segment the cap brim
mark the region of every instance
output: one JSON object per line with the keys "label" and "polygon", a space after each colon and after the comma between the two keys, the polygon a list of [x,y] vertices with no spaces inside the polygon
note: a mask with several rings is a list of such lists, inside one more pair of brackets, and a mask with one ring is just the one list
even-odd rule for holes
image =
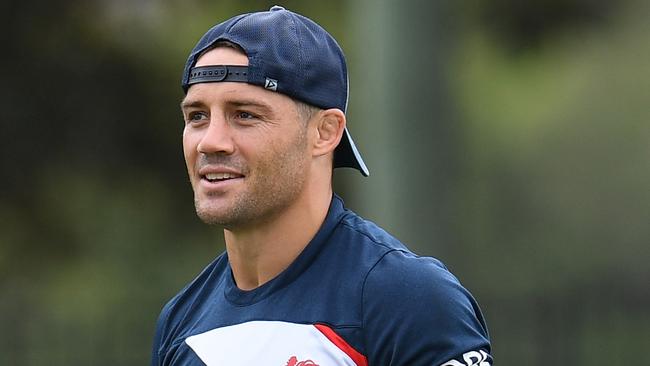
{"label": "cap brim", "polygon": [[364,176],[369,176],[369,171],[360,154],[346,127],[344,130],[342,138],[334,153],[334,168],[343,167],[347,167],[357,169]]}

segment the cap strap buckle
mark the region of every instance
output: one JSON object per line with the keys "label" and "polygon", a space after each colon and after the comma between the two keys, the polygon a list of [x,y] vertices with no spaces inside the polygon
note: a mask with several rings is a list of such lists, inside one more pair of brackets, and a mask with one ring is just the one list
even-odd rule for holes
{"label": "cap strap buckle", "polygon": [[248,66],[224,65],[212,65],[210,66],[205,66],[195,67],[190,70],[189,77],[188,86],[199,83],[228,81],[235,82],[248,82]]}

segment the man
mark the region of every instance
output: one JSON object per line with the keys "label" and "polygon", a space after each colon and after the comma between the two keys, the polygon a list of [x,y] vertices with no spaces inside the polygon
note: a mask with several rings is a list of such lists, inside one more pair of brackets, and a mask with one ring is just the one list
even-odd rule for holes
{"label": "man", "polygon": [[181,105],[185,121],[183,147],[198,216],[206,223],[223,226],[227,250],[165,306],[158,321],[151,365],[257,365],[280,366],[315,365],[442,365],[491,365],[490,346],[484,321],[476,302],[438,260],[417,256],[385,231],[344,208],[341,199],[332,193],[332,167],[352,167],[367,177],[368,171],[346,127],[347,69],[341,49],[327,32],[311,20],[276,6],[268,11],[237,16],[210,29],[192,51],[185,66],[182,83],[186,95]]}

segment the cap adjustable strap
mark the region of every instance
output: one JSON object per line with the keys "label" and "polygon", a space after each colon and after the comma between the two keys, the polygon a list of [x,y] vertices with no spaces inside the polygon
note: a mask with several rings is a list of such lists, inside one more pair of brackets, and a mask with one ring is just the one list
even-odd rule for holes
{"label": "cap adjustable strap", "polygon": [[219,82],[223,81],[242,82],[248,82],[248,66],[222,65],[218,65],[216,66],[205,66],[195,67],[190,70],[189,77],[188,86],[193,84],[209,82]]}

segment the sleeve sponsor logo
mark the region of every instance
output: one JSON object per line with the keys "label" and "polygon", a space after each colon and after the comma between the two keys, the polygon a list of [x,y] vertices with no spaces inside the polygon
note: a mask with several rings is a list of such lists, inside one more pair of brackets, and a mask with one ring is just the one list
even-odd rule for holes
{"label": "sleeve sponsor logo", "polygon": [[489,355],[485,351],[481,350],[479,351],[471,351],[466,353],[462,355],[464,363],[456,360],[452,360],[448,361],[440,366],[491,366],[489,359]]}

